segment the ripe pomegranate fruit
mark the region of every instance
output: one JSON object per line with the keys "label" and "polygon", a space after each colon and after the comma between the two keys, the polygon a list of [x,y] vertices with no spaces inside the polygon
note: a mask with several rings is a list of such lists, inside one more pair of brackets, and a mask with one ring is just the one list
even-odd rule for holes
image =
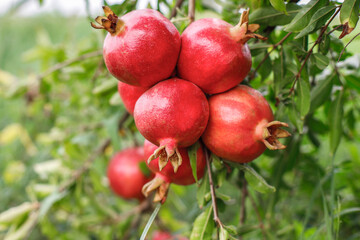
{"label": "ripe pomegranate fruit", "polygon": [[133,115],[134,109],[136,102],[138,99],[148,88],[140,87],[135,86],[123,83],[124,82],[119,81],[118,84],[118,91],[124,105],[128,112],[132,115]]}
{"label": "ripe pomegranate fruit", "polygon": [[141,201],[145,198],[142,193],[142,188],[144,184],[151,180],[153,173],[146,177],[138,165],[145,160],[143,147],[138,147],[136,148],[130,148],[117,153],[111,160],[108,167],[107,174],[109,180],[110,186],[115,193],[122,197],[126,199],[137,199]]}
{"label": "ripe pomegranate fruit", "polygon": [[165,17],[157,11],[150,9],[135,10],[126,14],[119,19],[108,6],[103,6],[106,17],[98,16],[95,20],[100,26],[91,23],[94,28],[107,30],[109,32],[104,40],[103,53],[105,63],[110,73],[119,80],[131,85],[146,87],[150,87],[160,81],[169,78],[175,68],[180,49],[180,35],[175,26]]}
{"label": "ripe pomegranate fruit", "polygon": [[155,231],[153,234],[152,240],[188,240],[188,238],[176,235],[174,236],[167,232],[163,231]]}
{"label": "ripe pomegranate fruit", "polygon": [[210,113],[209,123],[202,137],[203,142],[214,154],[225,159],[241,163],[249,162],[253,160],[263,153],[266,147],[272,150],[279,149],[283,149],[287,147],[280,143],[277,138],[282,138],[290,136],[290,133],[285,130],[278,128],[283,126],[288,127],[286,123],[275,121],[270,107],[265,98],[256,90],[244,85],[240,85],[226,92],[211,96],[209,99]]}
{"label": "ripe pomegranate fruit", "polygon": [[220,19],[208,18],[198,20],[189,25],[181,35],[181,49],[177,67],[178,73],[181,78],[191,81],[201,88],[205,93],[212,94],[223,92],[237,85],[243,80],[250,70],[252,64],[250,51],[246,42],[251,38],[255,38],[266,39],[263,37],[254,33],[260,26],[255,24],[248,25],[248,11],[244,11],[238,25],[234,26]]}
{"label": "ripe pomegranate fruit", "polygon": [[[159,170],[158,165],[160,158],[157,158],[153,161],[147,164],[149,168],[155,175],[154,179],[147,183],[143,187],[143,194],[147,197],[151,191],[156,191],[154,202],[160,202],[164,203],[166,199],[170,183],[181,185],[189,185],[195,183],[193,175],[187,148],[179,148],[178,151],[182,158],[182,162],[181,166],[179,166],[178,170],[175,174],[170,164],[168,164],[161,170]],[[204,174],[206,162],[205,155],[201,147],[199,147],[197,151],[197,175],[198,179],[202,178]],[[145,157],[150,157],[158,147],[145,139],[144,146]],[[165,155],[165,152],[161,153]]]}
{"label": "ripe pomegranate fruit", "polygon": [[159,146],[149,158],[148,161],[160,157],[159,166],[160,171],[166,165],[169,160],[173,166],[175,173],[183,160],[177,147],[186,147],[195,143],[200,137],[204,131],[208,122],[209,112],[208,102],[203,92],[195,85],[191,82],[176,78],[173,78],[159,83],[148,90],[139,98],[135,105],[134,114],[135,123],[140,133],[149,141]]}

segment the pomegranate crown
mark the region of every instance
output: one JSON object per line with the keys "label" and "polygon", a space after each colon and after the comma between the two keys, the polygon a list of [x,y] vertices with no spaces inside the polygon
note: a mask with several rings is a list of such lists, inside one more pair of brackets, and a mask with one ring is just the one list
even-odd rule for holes
{"label": "pomegranate crown", "polygon": [[267,38],[253,32],[257,31],[260,27],[261,26],[258,24],[248,24],[249,20],[249,10],[245,10],[241,15],[239,23],[235,26],[231,28],[230,29],[230,33],[231,35],[237,42],[246,43],[249,39],[254,38],[264,40],[268,39]]}
{"label": "pomegranate crown", "polygon": [[125,25],[124,21],[118,18],[118,16],[107,6],[103,6],[104,13],[106,17],[100,16],[96,17],[95,20],[99,25],[97,25],[92,22],[91,21],[91,26],[96,29],[104,29],[109,32],[112,36],[115,36],[119,34],[124,29]]}

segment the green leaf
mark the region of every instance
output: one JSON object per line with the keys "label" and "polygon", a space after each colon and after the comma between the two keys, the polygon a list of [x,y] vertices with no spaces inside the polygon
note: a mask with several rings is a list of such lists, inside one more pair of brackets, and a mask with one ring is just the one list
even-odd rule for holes
{"label": "green leaf", "polygon": [[304,122],[300,119],[300,115],[298,109],[296,108],[296,104],[293,96],[292,98],[292,102],[289,106],[288,109],[288,113],[290,121],[292,122],[299,132],[301,135],[303,132],[303,126]]}
{"label": "green leaf", "polygon": [[274,62],[273,68],[274,76],[274,91],[276,96],[278,96],[280,92],[283,88],[286,83],[285,75],[286,73],[286,66],[285,55],[283,49],[281,49],[279,58],[275,59]]}
{"label": "green leaf", "polygon": [[220,240],[228,240],[229,238],[229,234],[227,230],[222,226],[220,226],[219,239]]}
{"label": "green leaf", "polygon": [[348,23],[348,26],[351,28],[355,28],[359,18],[359,8],[360,0],[345,0],[342,5],[340,12],[340,21],[343,25],[344,24]]}
{"label": "green leaf", "polygon": [[334,6],[325,6],[316,11],[314,15],[312,16],[310,21],[308,25],[294,38],[297,39],[302,37],[322,27],[325,23],[332,15],[334,12],[336,7]]}
{"label": "green leaf", "polygon": [[231,225],[225,226],[227,225],[223,225],[223,227],[230,233],[228,234],[235,235],[237,234],[237,228],[235,226]]}
{"label": "green leaf", "polygon": [[327,77],[323,80],[319,81],[316,86],[312,88],[310,95],[311,103],[310,111],[311,113],[313,112],[325,102],[329,97],[330,96],[333,84],[333,79],[335,75],[333,75],[328,77]]}
{"label": "green leaf", "polygon": [[40,211],[39,212],[39,216],[40,218],[44,217],[51,207],[57,202],[63,198],[68,194],[68,191],[64,191],[60,192],[58,191],[56,191],[54,192],[43,200],[41,203]]}
{"label": "green leaf", "polygon": [[352,75],[347,75],[346,77],[345,75],[345,80],[347,85],[353,89],[354,89],[360,93],[360,84],[359,77]]}
{"label": "green leaf", "polygon": [[109,91],[116,90],[117,83],[118,82],[113,79],[108,79],[110,80],[102,81],[101,84],[95,87],[92,92],[93,92],[93,94],[97,95],[105,93]]}
{"label": "green leaf", "polygon": [[139,167],[142,173],[147,177],[149,177],[151,174],[151,172],[147,166],[145,162],[139,162]]}
{"label": "green leaf", "polygon": [[313,53],[315,54],[312,54],[314,61],[317,67],[322,70],[326,68],[329,64],[329,58],[326,56],[322,54],[318,53]]}
{"label": "green leaf", "polygon": [[215,226],[213,219],[213,213],[212,215],[213,209],[211,204],[210,206],[206,208],[204,212],[203,212],[196,218],[194,223],[193,224],[193,228],[190,236],[190,240],[209,240],[211,239],[213,230]]}
{"label": "green leaf", "polygon": [[0,223],[10,223],[16,220],[20,217],[36,208],[38,204],[36,203],[25,202],[15,207],[10,208],[0,214]]}
{"label": "green leaf", "polygon": [[209,188],[210,188],[209,181],[207,174],[207,172],[205,172],[205,173],[200,184],[200,185],[197,190],[197,201],[200,208],[202,208],[206,203],[205,197],[208,192],[210,191]]}
{"label": "green leaf", "polygon": [[245,164],[236,164],[236,168],[237,167],[245,173],[245,178],[251,187],[255,190],[261,193],[269,193],[274,192],[276,191],[275,187],[272,186],[268,184],[264,178],[260,175],[252,168],[249,165]]}
{"label": "green leaf", "polygon": [[331,102],[329,111],[329,115],[328,119],[330,131],[330,145],[331,153],[334,155],[340,142],[343,132],[342,121],[344,113],[343,106],[343,90],[341,90],[334,100],[334,101]]}
{"label": "green leaf", "polygon": [[200,146],[199,142],[196,142],[196,143],[189,147],[188,150],[188,154],[193,175],[196,182],[197,183],[198,183],[197,170],[197,152]]}
{"label": "green leaf", "polygon": [[284,30],[290,32],[295,32],[300,31],[306,27],[309,23],[314,13],[319,9],[324,6],[328,3],[328,0],[313,0],[305,6],[303,8],[293,19],[285,28]]}
{"label": "green leaf", "polygon": [[300,11],[301,7],[294,3],[288,3],[286,6],[287,15],[274,9],[273,7],[265,7],[259,8],[252,12],[249,16],[249,21],[252,23],[257,23],[269,26],[285,25],[291,22],[291,21],[299,11]]}
{"label": "green leaf", "polygon": [[270,0],[271,5],[277,10],[286,14],[287,14],[286,10],[286,6],[283,0]]}
{"label": "green leaf", "polygon": [[298,81],[297,86],[297,93],[298,97],[297,101],[297,105],[300,112],[301,121],[302,120],[304,120],[306,116],[310,109],[310,88],[307,79],[302,79],[301,77]]}

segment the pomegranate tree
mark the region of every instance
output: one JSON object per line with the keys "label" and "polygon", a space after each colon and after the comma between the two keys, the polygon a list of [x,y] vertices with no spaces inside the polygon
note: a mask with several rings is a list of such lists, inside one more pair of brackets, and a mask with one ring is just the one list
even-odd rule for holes
{"label": "pomegranate tree", "polygon": [[143,185],[150,181],[153,175],[145,176],[141,170],[140,165],[144,160],[144,151],[142,147],[135,148],[130,148],[117,153],[111,160],[108,167],[107,174],[111,189],[117,194],[122,197],[126,199],[137,199],[141,201],[145,198],[142,193],[142,189]]}
{"label": "pomegranate tree", "polygon": [[248,11],[244,11],[238,25],[234,26],[220,19],[210,18],[206,18],[198,20],[189,25],[181,35],[182,44],[177,67],[179,76],[194,83],[202,89],[205,93],[212,94],[223,92],[235,86],[241,82],[250,71],[252,63],[250,51],[246,42],[251,38],[263,38],[262,36],[252,33],[260,27],[256,24],[248,25]]}
{"label": "pomegranate tree", "polygon": [[136,86],[149,87],[164,79],[169,78],[175,68],[180,49],[180,35],[175,26],[165,17],[157,11],[150,9],[136,10],[128,13],[120,18],[112,12],[108,6],[103,7],[106,17],[99,16],[95,20],[100,26],[92,24],[93,28],[104,29],[109,32],[105,39],[103,47],[103,56],[107,67],[110,73],[119,80],[125,83]]}
{"label": "pomegranate tree", "polygon": [[159,157],[159,168],[160,170],[170,161],[173,166],[175,173],[182,162],[182,156],[177,147],[187,147],[195,143],[200,137],[204,131],[208,122],[209,112],[208,102],[203,92],[193,83],[177,78],[172,78],[161,82],[151,88],[142,95],[135,104],[134,115],[135,123],[140,133],[148,140],[159,147],[155,149],[154,153],[149,157],[149,161]]}
{"label": "pomegranate tree", "polygon": [[286,148],[283,144],[278,141],[278,138],[282,138],[290,136],[288,132],[279,127],[287,127],[287,124],[278,121],[274,121],[272,110],[264,97],[256,90],[244,85],[240,85],[224,93],[214,95],[209,98],[210,114],[209,122],[203,135],[202,139],[206,146],[216,155],[225,159],[241,163],[249,162],[253,160],[263,153],[266,147],[272,150]]}
{"label": "pomegranate tree", "polygon": [[[170,183],[181,185],[189,185],[195,183],[195,181],[189,159],[188,152],[187,148],[179,148],[178,151],[181,156],[182,160],[182,164],[178,168],[178,170],[175,174],[170,164],[165,165],[162,170],[159,170],[158,165],[160,160],[160,156],[147,164],[149,168],[155,175],[153,180],[144,185],[143,190],[144,195],[148,196],[151,191],[156,191],[154,199],[155,202],[160,202],[164,203],[166,199]],[[205,154],[200,146],[197,151],[197,178],[200,179],[203,177],[206,163]],[[158,147],[145,139],[144,146],[145,157],[151,156]],[[163,151],[161,154],[165,154]]]}

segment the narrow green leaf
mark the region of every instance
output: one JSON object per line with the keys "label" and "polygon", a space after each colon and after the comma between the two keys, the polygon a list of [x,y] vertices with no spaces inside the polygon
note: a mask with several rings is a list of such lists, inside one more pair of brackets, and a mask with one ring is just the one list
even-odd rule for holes
{"label": "narrow green leaf", "polygon": [[360,93],[360,84],[359,77],[352,75],[347,75],[346,77],[345,75],[345,80],[347,85],[352,88],[354,89]]}
{"label": "narrow green leaf", "polygon": [[223,227],[230,233],[228,234],[235,235],[237,234],[237,228],[236,227],[232,225],[227,225],[229,226],[224,225]]}
{"label": "narrow green leaf", "polygon": [[150,228],[158,213],[162,205],[159,202],[156,207],[152,213],[144,229],[140,238],[140,240],[145,240],[147,234]]}
{"label": "narrow green leaf", "polygon": [[325,23],[332,15],[334,12],[336,7],[334,6],[325,6],[316,11],[312,17],[309,23],[295,38],[296,39],[300,38],[322,27]]}
{"label": "narrow green leaf", "polygon": [[190,236],[190,240],[209,240],[211,239],[213,230],[215,226],[213,219],[212,209],[213,209],[211,204],[210,206],[206,208],[204,212],[203,212],[196,218],[194,223],[193,224],[193,228]]}
{"label": "narrow green leaf", "polygon": [[197,196],[196,196],[198,204],[200,208],[204,208],[203,207],[206,203],[205,197],[206,195],[209,191],[209,180],[207,174],[207,172],[206,171],[201,181],[200,185],[197,190]]}
{"label": "narrow green leaf", "polygon": [[343,109],[343,90],[341,90],[334,100],[331,103],[329,111],[329,117],[328,117],[330,132],[330,145],[331,153],[334,155],[340,142],[343,132],[342,121],[344,112]]}
{"label": "narrow green leaf", "polygon": [[300,119],[300,115],[298,109],[296,108],[296,104],[293,96],[292,98],[292,102],[287,109],[288,109],[288,113],[289,117],[290,120],[297,129],[301,135],[303,132],[303,126],[304,122]]}
{"label": "narrow green leaf", "polygon": [[303,8],[293,19],[285,28],[284,30],[290,32],[295,32],[300,31],[306,27],[309,23],[314,13],[319,9],[324,6],[328,3],[328,0],[313,0],[305,6]]}
{"label": "narrow green leaf", "polygon": [[115,89],[116,90],[117,83],[118,82],[113,79],[108,79],[110,80],[102,81],[101,84],[95,87],[92,92],[96,95],[102,94]]}
{"label": "narrow green leaf", "polygon": [[287,14],[286,10],[286,6],[283,0],[270,0],[271,5],[277,10],[286,14]]}
{"label": "narrow green leaf", "polygon": [[274,9],[273,7],[265,7],[259,8],[254,11],[249,15],[249,19],[251,23],[258,23],[264,25],[271,26],[284,25],[290,23],[293,18],[298,14],[301,9],[302,8],[298,5],[294,3],[288,3],[286,6],[287,15]]}
{"label": "narrow green leaf", "polygon": [[310,109],[310,89],[309,84],[307,79],[301,79],[301,77],[298,81],[297,86],[297,94],[298,96],[297,103],[300,113],[301,120],[304,120],[306,116]]}
{"label": "narrow green leaf", "polygon": [[318,68],[322,70],[326,68],[329,64],[329,58],[326,56],[320,53],[316,53],[311,55],[314,57],[315,63]]}
{"label": "narrow green leaf", "polygon": [[228,240],[229,238],[229,234],[227,230],[222,226],[220,226],[219,239],[220,240]]}
{"label": "narrow green leaf", "polygon": [[355,28],[359,18],[359,8],[360,0],[345,0],[342,5],[340,12],[340,20],[342,24],[344,24],[348,23],[349,27],[351,28]]}
{"label": "narrow green leaf", "polygon": [[245,178],[251,187],[255,190],[261,193],[267,193],[274,192],[276,191],[275,187],[272,186],[267,183],[265,179],[252,168],[248,165],[246,164],[236,164],[237,167],[245,173]]}
{"label": "narrow green leaf", "polygon": [[63,198],[68,194],[68,191],[66,191],[60,192],[56,191],[54,192],[43,200],[41,203],[41,205],[39,213],[39,217],[41,218],[45,216],[48,211],[53,205],[54,204]]}
{"label": "narrow green leaf", "polygon": [[190,161],[190,163],[192,170],[193,175],[196,182],[197,183],[198,183],[197,170],[197,152],[200,146],[199,142],[196,142],[196,143],[189,147],[188,150],[188,154]]}
{"label": "narrow green leaf", "polygon": [[310,94],[311,104],[310,111],[308,112],[313,112],[325,102],[329,97],[330,96],[333,84],[333,78],[336,76],[334,75],[327,77],[323,80],[319,81],[316,86],[312,89]]}
{"label": "narrow green leaf", "polygon": [[273,68],[274,76],[274,91],[276,96],[278,96],[280,92],[283,88],[286,83],[285,79],[286,69],[287,69],[286,66],[285,55],[283,50],[282,48],[279,54],[279,58],[275,59],[274,62]]}

